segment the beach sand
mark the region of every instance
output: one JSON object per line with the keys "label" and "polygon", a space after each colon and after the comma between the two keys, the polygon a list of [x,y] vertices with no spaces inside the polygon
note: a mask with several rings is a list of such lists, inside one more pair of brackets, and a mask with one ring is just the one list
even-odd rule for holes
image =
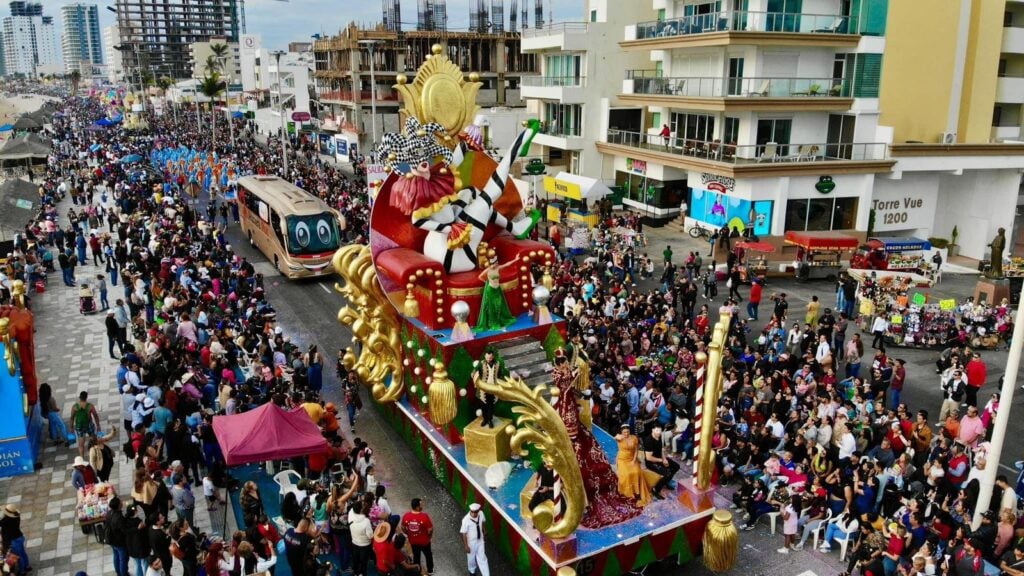
{"label": "beach sand", "polygon": [[0,124],[13,124],[21,114],[37,111],[45,102],[54,98],[36,95],[30,95],[27,97],[20,95],[11,95],[13,96],[0,97]]}

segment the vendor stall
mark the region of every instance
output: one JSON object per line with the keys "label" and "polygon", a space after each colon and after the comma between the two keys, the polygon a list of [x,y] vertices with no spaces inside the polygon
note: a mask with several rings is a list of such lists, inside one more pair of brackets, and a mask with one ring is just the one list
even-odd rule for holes
{"label": "vendor stall", "polygon": [[102,525],[108,517],[110,512],[110,502],[116,495],[116,491],[113,485],[105,483],[99,483],[86,486],[77,491],[76,516],[84,534],[94,532],[98,542],[102,539],[102,531],[93,529],[97,525]]}
{"label": "vendor stall", "polygon": [[795,263],[796,277],[798,281],[817,279],[835,278],[843,268],[841,262],[844,253],[855,250],[859,244],[858,238],[828,231],[787,231],[785,235],[785,243],[799,247]]}
{"label": "vendor stall", "polygon": [[865,244],[861,245],[851,259],[850,267],[857,269],[888,270],[914,272],[926,272],[932,265],[925,259],[925,252],[932,249],[929,241],[913,237],[871,237]]}
{"label": "vendor stall", "polygon": [[857,297],[859,301],[859,316],[856,321],[863,331],[869,331],[875,317],[881,315],[887,320],[888,327],[885,337],[889,345],[913,347],[944,347],[950,339],[957,336],[957,318],[955,301],[932,299],[927,294],[916,289],[931,287],[932,282],[929,278],[919,274],[894,271],[872,271],[852,269],[848,271],[851,278],[858,282]]}
{"label": "vendor stall", "polygon": [[751,282],[753,278],[766,278],[768,271],[768,266],[765,254],[776,252],[775,246],[767,242],[759,242],[743,240],[736,243],[734,248],[742,254],[738,268],[743,282],[747,283]]}
{"label": "vendor stall", "polygon": [[559,197],[549,201],[546,215],[547,219],[556,222],[563,222],[567,224],[580,223],[588,227],[596,227],[600,221],[598,202],[612,191],[604,184],[598,180],[564,172],[560,172],[556,177],[544,176],[544,191],[549,196]]}

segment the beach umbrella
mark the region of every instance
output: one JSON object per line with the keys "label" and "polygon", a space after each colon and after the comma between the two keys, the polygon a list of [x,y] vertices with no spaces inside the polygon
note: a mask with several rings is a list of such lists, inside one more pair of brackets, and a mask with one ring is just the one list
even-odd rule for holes
{"label": "beach umbrella", "polygon": [[94,144],[89,147],[90,152],[95,152],[103,148],[102,147],[101,145],[97,143],[98,144]]}
{"label": "beach umbrella", "polygon": [[12,128],[15,130],[36,130],[42,128],[42,125],[35,119],[27,115],[26,115],[19,118],[14,124]]}
{"label": "beach umbrella", "polygon": [[137,154],[129,154],[129,155],[122,157],[120,160],[121,163],[134,163],[138,162],[142,160],[141,156]]}

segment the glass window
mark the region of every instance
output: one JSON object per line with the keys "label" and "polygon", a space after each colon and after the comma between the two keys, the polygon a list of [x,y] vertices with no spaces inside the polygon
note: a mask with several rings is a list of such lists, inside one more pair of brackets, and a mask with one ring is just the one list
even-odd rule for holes
{"label": "glass window", "polygon": [[785,224],[785,231],[794,230],[801,231],[805,230],[806,222],[808,200],[804,199],[796,199],[794,200],[788,200],[787,205]]}
{"label": "glass window", "polygon": [[854,197],[846,198],[835,198],[835,207],[833,213],[832,230],[850,230],[855,228],[858,203],[858,198]]}
{"label": "glass window", "polygon": [[812,231],[831,230],[832,213],[834,204],[834,200],[830,198],[816,198],[809,200],[806,230]]}
{"label": "glass window", "polygon": [[739,129],[740,118],[726,117],[725,119],[723,136],[721,140],[725,143],[730,144],[734,144],[737,142]]}

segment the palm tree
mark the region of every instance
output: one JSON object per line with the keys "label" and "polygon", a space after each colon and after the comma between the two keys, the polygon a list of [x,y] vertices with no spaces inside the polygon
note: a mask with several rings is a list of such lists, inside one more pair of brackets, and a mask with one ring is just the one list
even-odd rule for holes
{"label": "palm tree", "polygon": [[212,52],[215,59],[220,60],[226,58],[229,49],[228,45],[219,43],[217,44],[212,44],[210,47],[211,52]]}
{"label": "palm tree", "polygon": [[77,69],[71,71],[70,76],[70,80],[72,91],[72,96],[76,96],[78,91],[80,80],[81,82],[81,72]]}
{"label": "palm tree", "polygon": [[215,121],[216,115],[214,111],[215,99],[226,87],[221,77],[220,73],[215,70],[206,75],[200,82],[198,86],[199,92],[210,99],[212,138],[216,141],[216,123]]}
{"label": "palm tree", "polygon": [[220,61],[213,55],[209,55],[206,60],[204,64],[204,72],[208,75],[212,73],[219,73],[221,70]]}

